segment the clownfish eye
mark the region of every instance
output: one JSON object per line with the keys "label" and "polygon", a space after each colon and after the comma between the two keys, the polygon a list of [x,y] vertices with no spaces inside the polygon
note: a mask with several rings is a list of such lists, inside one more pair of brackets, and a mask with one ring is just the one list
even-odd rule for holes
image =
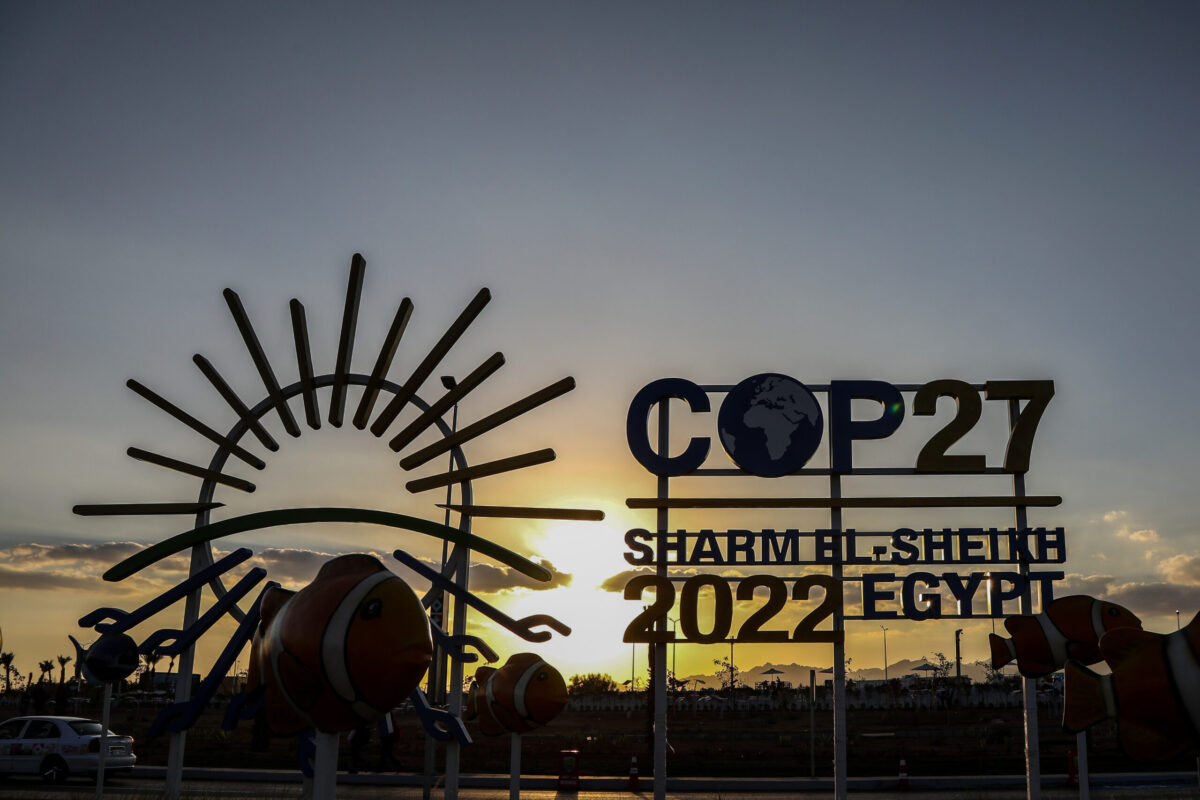
{"label": "clownfish eye", "polygon": [[548,676],[545,672],[539,672],[535,678],[539,681],[543,681],[547,680]]}
{"label": "clownfish eye", "polygon": [[1120,610],[1116,608],[1109,608],[1107,613],[1111,616],[1115,617],[1120,615]]}
{"label": "clownfish eye", "polygon": [[360,616],[364,620],[369,620],[381,617],[382,613],[382,601],[376,598],[369,601],[363,609]]}

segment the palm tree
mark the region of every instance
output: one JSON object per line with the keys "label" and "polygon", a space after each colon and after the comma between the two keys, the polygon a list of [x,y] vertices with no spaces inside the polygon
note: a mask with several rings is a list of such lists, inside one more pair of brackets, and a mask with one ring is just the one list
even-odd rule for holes
{"label": "palm tree", "polygon": [[65,666],[74,659],[70,656],[57,655],[57,660],[60,666],[60,677],[59,684],[62,685],[65,683]]}
{"label": "palm tree", "polygon": [[38,682],[45,682],[47,675],[52,675],[53,667],[54,663],[53,660],[47,660],[39,662],[39,667],[41,674]]}
{"label": "palm tree", "polygon": [[154,688],[154,679],[156,668],[156,664],[161,660],[162,656],[156,652],[152,652],[141,655],[143,660],[148,669],[149,678],[148,679],[148,689],[152,691]]}
{"label": "palm tree", "polygon": [[0,653],[0,666],[4,668],[5,688],[5,693],[9,692],[11,688],[11,673],[13,670],[12,665],[14,657],[14,653],[10,652]]}

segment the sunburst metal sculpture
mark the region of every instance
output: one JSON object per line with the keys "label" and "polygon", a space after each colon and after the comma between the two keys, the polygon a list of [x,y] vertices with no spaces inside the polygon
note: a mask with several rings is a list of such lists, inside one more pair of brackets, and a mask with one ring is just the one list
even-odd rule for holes
{"label": "sunburst metal sculpture", "polygon": [[[304,306],[295,298],[289,303],[299,380],[281,385],[237,293],[225,288],[224,297],[264,387],[266,396],[253,406],[243,401],[206,357],[197,354],[192,359],[237,418],[224,435],[135,379],[127,381],[128,388],[217,446],[206,467],[131,446],[127,452],[132,458],[201,479],[195,502],[133,502],[74,506],[79,515],[192,515],[193,527],[152,545],[110,568],[103,579],[118,582],[172,555],[191,549],[189,578],[134,611],[100,608],[79,620],[105,638],[120,636],[186,597],[183,627],[158,629],[137,645],[139,653],[180,656],[179,674],[191,675],[194,643],[227,613],[240,624],[193,698],[187,681],[179,681],[176,700],[153,723],[151,733],[181,733],[192,725],[257,627],[263,590],[245,612],[237,604],[268,576],[260,566],[250,570],[230,589],[221,576],[253,556],[249,548],[239,548],[220,559],[213,558],[213,540],[276,526],[320,522],[364,523],[434,537],[455,546],[440,570],[433,570],[401,548],[393,557],[431,583],[421,603],[428,609],[446,592],[456,599],[452,634],[431,623],[436,643],[451,657],[451,686],[461,684],[462,665],[479,659],[469,646],[492,662],[498,657],[485,642],[465,632],[468,605],[530,642],[547,641],[555,631],[566,636],[571,629],[547,614],[515,620],[468,591],[469,556],[474,551],[544,583],[554,577],[544,566],[471,532],[472,520],[479,517],[550,520],[601,520],[603,512],[589,509],[475,504],[473,482],[554,461],[554,450],[545,448],[475,465],[469,464],[462,446],[574,389],[574,378],[565,377],[458,428],[442,418],[504,365],[504,355],[495,352],[460,381],[444,381],[445,393],[428,403],[418,393],[492,297],[482,288],[400,385],[386,377],[414,309],[408,297],[401,301],[369,375],[350,371],[366,261],[357,253],[352,259],[334,372],[314,373]],[[288,403],[299,396],[308,428],[321,428],[318,390],[329,389],[327,422],[342,427],[351,386],[363,388],[351,423],[358,429],[383,438],[409,404],[420,412],[387,441],[407,472],[448,454],[452,463],[447,470],[407,481],[405,489],[415,495],[445,488],[444,523],[385,510],[354,508],[286,508],[212,519],[212,512],[227,505],[215,499],[219,489],[253,493],[254,483],[229,471],[230,458],[261,471],[267,463],[242,445],[248,433],[272,453],[281,448],[261,421],[274,411],[287,434],[298,438],[303,432]],[[418,689],[412,697],[429,735],[469,743],[456,702],[447,710],[433,709]],[[172,739],[171,769],[176,792],[183,751],[182,735]],[[226,723],[252,714],[254,705],[241,696],[230,707]],[[442,437],[407,453],[406,449],[433,427]],[[204,615],[200,614],[202,589],[208,585],[215,599]],[[458,526],[449,526],[450,512],[459,513]],[[451,488],[459,488],[459,502],[451,503]]]}

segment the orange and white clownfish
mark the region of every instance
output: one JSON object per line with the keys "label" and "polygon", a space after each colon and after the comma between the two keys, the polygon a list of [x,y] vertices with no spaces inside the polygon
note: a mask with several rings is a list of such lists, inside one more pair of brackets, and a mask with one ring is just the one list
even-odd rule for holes
{"label": "orange and white clownfish", "polygon": [[1101,638],[1099,648],[1112,671],[1110,675],[1101,675],[1073,662],[1068,662],[1065,673],[1063,728],[1076,733],[1110,717],[1117,720],[1119,741],[1128,755],[1139,760],[1161,760],[1183,753],[1200,753],[1200,613],[1189,624],[1175,633],[1163,635],[1130,628],[1111,631]]}
{"label": "orange and white clownfish", "polygon": [[347,731],[373,722],[405,700],[417,686],[433,658],[430,624],[418,597],[408,585],[372,556],[356,554],[337,557],[324,564],[313,581],[298,592],[269,588],[261,603],[261,621],[253,641],[247,691],[264,686],[266,719],[272,732],[290,736],[311,727],[324,732]]}
{"label": "orange and white clownfish", "polygon": [[1054,600],[1039,614],[1007,617],[1004,625],[1013,638],[1005,639],[993,633],[989,635],[992,667],[998,669],[1016,659],[1019,672],[1029,678],[1041,677],[1057,671],[1070,659],[1086,664],[1096,663],[1102,659],[1097,643],[1106,632],[1121,628],[1141,629],[1141,620],[1122,606],[1083,595],[1073,595]]}
{"label": "orange and white clownfish", "polygon": [[563,710],[567,702],[567,692],[564,680],[557,670],[532,652],[512,655],[501,668],[482,667],[477,670],[469,694],[465,718],[469,720],[478,718],[481,732],[486,735],[497,735],[507,732],[520,734],[549,723]]}

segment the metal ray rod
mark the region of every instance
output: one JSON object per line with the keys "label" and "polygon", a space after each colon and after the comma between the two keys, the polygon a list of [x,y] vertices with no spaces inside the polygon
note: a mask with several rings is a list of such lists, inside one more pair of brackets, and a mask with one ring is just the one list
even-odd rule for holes
{"label": "metal ray rod", "polygon": [[232,289],[226,288],[223,295],[234,318],[243,340],[286,431],[294,437],[300,436],[300,430],[281,392],[280,387],[272,368],[242,304],[239,296]]}
{"label": "metal ray rod", "polygon": [[246,405],[227,383],[208,360],[200,354],[194,354],[193,361],[218,392],[250,430],[266,448],[272,451],[279,451],[279,446],[277,442],[250,411]]}
{"label": "metal ray rod", "polygon": [[460,400],[498,370],[506,362],[502,353],[497,352],[459,382],[422,414],[414,420],[389,442],[389,447],[394,451],[398,451],[411,442],[454,406]]}
{"label": "metal ray rod", "polygon": [[242,448],[232,440],[211,428],[134,379],[129,379],[126,383],[127,387],[198,433],[260,471],[265,468],[265,462]]}
{"label": "metal ray rod", "polygon": [[404,407],[490,300],[492,296],[487,288],[482,288],[429,352],[371,426],[371,432],[377,437],[382,435],[392,423]]}
{"label": "metal ray rod", "polygon": [[363,392],[353,420],[355,427],[361,430],[366,427],[378,396],[382,382],[385,378],[412,314],[413,304],[407,296],[400,302],[367,384]]}
{"label": "metal ray rod", "polygon": [[341,427],[343,421],[346,395],[347,381],[352,356],[365,269],[365,261],[361,254],[355,253],[352,258],[340,335],[328,420],[333,427]]}
{"label": "metal ray rod", "polygon": [[402,459],[400,463],[405,470],[410,470],[426,463],[430,460],[527,412],[575,388],[575,380],[571,377],[567,377],[473,423],[427,447]]}
{"label": "metal ray rod", "polygon": [[195,514],[201,511],[223,507],[224,503],[214,502],[206,503],[137,503],[115,504],[85,504],[75,505],[72,510],[74,514],[82,516],[163,515],[186,515]]}
{"label": "metal ray rod", "polygon": [[405,487],[413,494],[457,483],[470,481],[552,461],[557,457],[553,449],[547,448],[536,451],[481,464],[459,470],[453,470],[408,482]]}
{"label": "metal ray rod", "polygon": [[1004,496],[947,496],[901,497],[779,498],[628,498],[625,505],[632,509],[665,508],[836,508],[896,508],[1053,507],[1061,504],[1062,496],[1045,496],[1031,495],[1018,497]]}
{"label": "metal ray rod", "polygon": [[320,416],[315,390],[312,360],[308,334],[305,307],[298,299],[293,298],[289,303],[301,388],[306,421],[311,429],[316,430],[321,427]]}
{"label": "metal ray rod", "polygon": [[210,479],[220,484],[249,493],[256,490],[255,484],[243,479],[193,464],[134,447],[128,447],[127,454],[132,458],[203,479]]}
{"label": "metal ray rod", "polygon": [[602,510],[563,508],[466,505],[446,503],[437,506],[458,513],[479,517],[523,519],[540,519],[600,521],[606,517]]}

